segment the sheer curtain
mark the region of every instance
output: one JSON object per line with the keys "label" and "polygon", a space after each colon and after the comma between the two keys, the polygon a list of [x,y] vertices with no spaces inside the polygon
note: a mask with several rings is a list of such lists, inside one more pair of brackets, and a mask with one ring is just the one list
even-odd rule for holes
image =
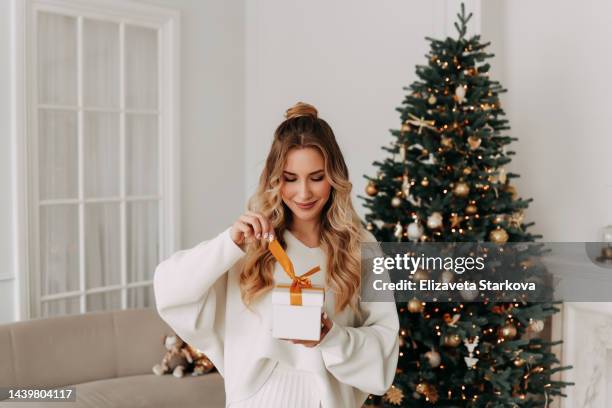
{"label": "sheer curtain", "polygon": [[43,316],[122,308],[153,306],[151,283],[154,269],[159,260],[160,206],[159,51],[159,30],[128,23],[39,11],[36,20],[36,103],[37,127],[34,159],[38,168],[37,185],[38,286],[32,298],[37,299]]}

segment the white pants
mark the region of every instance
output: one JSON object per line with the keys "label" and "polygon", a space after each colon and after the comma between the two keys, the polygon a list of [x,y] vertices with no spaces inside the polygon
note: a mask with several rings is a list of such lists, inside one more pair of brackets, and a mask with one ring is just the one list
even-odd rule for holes
{"label": "white pants", "polygon": [[296,370],[292,368],[279,363],[275,368],[269,378],[256,394],[246,400],[230,404],[229,408],[320,408],[320,400],[318,388],[314,374],[308,372]]}

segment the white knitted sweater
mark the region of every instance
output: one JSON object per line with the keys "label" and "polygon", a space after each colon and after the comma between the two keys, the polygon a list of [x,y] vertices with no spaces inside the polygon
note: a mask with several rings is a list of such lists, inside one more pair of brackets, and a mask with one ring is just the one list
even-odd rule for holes
{"label": "white knitted sweater", "polygon": [[[154,288],[157,309],[160,315],[184,340],[205,353],[213,362],[225,379],[226,403],[243,400],[255,394],[263,385],[278,362],[316,374],[323,408],[359,408],[369,393],[382,395],[390,386],[395,374],[399,350],[398,337],[399,324],[395,304],[390,302],[361,302],[362,322],[358,319],[348,306],[339,314],[334,313],[334,293],[326,291],[324,309],[334,324],[322,342],[315,347],[309,348],[271,337],[271,293],[262,296],[248,310],[242,301],[239,288],[240,268],[245,252],[232,241],[228,228],[212,239],[202,242],[191,249],[178,251],[157,266],[154,277]],[[294,265],[296,273],[300,274],[314,266],[320,265],[321,271],[312,277],[313,284],[324,286],[326,270],[326,257],[321,248],[309,248],[287,230],[284,237],[287,244],[286,252]],[[276,262],[274,276],[276,283],[290,283],[289,279],[280,265]],[[363,228],[363,240],[372,242],[376,241],[372,234]]]}

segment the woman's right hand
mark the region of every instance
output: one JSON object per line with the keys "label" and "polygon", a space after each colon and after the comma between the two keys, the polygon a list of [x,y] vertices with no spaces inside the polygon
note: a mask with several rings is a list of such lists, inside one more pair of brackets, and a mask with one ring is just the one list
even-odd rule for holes
{"label": "woman's right hand", "polygon": [[230,232],[230,236],[233,241],[244,250],[245,245],[255,239],[262,239],[271,240],[274,236],[274,230],[270,221],[260,213],[248,211],[238,218],[232,226]]}

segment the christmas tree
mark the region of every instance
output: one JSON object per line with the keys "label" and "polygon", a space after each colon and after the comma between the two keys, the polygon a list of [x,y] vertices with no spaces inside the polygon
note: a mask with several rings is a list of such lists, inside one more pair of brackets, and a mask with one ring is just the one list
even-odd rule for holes
{"label": "christmas tree", "polygon": [[[376,177],[367,177],[365,204],[369,211],[366,215],[366,227],[382,242],[487,242],[497,244],[509,242],[532,242],[541,237],[527,231],[534,223],[524,223],[524,211],[532,199],[520,199],[511,181],[519,175],[504,170],[514,152],[505,149],[515,138],[503,134],[509,127],[498,96],[505,91],[498,82],[490,79],[488,59],[494,56],[484,51],[490,43],[481,43],[479,35],[466,38],[467,24],[472,14],[466,16],[463,3],[456,24],[458,37],[442,41],[426,37],[431,46],[427,65],[417,65],[416,73],[419,79],[405,89],[408,93],[399,110],[402,128],[391,131],[394,141],[390,147],[382,147],[392,157],[374,163],[379,169]],[[382,398],[370,396],[366,404],[388,407],[429,407],[433,406],[472,407],[546,407],[569,383],[551,380],[554,373],[571,367],[560,367],[551,347],[561,342],[544,341],[540,335],[548,318],[558,311],[554,302],[496,302],[489,299],[468,299],[464,302],[423,302],[415,298],[408,302],[397,302],[400,321],[400,355],[394,384]],[[542,274],[542,267],[526,256],[520,265],[526,276]],[[418,271],[413,278],[424,279],[428,271]]]}

